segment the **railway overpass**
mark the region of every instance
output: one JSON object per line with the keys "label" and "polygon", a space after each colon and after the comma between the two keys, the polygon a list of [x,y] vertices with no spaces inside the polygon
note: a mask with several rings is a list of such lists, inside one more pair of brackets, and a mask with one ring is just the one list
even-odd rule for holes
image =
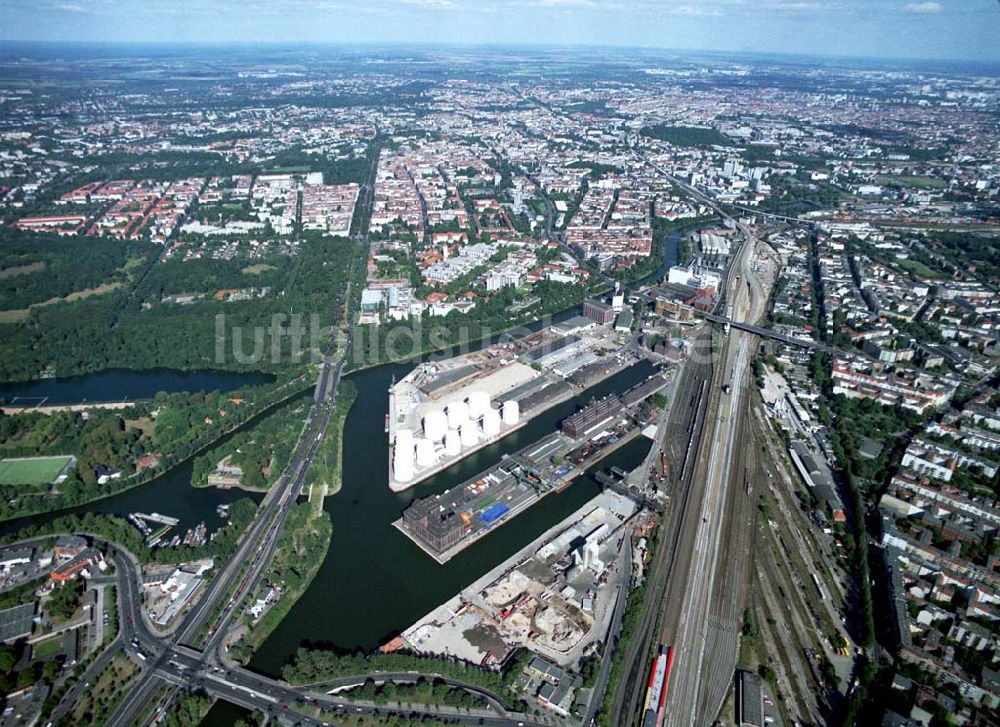
{"label": "railway overpass", "polygon": [[728,325],[733,328],[760,336],[777,340],[783,343],[813,350],[819,350],[827,353],[845,356],[854,355],[858,352],[849,353],[816,340],[789,336],[770,329],[707,312],[703,313],[695,313],[704,319],[719,324]]}

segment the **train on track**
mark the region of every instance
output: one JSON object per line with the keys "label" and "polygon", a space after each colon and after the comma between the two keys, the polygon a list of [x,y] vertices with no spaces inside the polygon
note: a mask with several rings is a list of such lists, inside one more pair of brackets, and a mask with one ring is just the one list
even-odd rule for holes
{"label": "train on track", "polygon": [[656,658],[652,664],[644,702],[642,722],[643,727],[659,727],[663,724],[664,708],[674,655],[674,646],[666,647],[661,644]]}

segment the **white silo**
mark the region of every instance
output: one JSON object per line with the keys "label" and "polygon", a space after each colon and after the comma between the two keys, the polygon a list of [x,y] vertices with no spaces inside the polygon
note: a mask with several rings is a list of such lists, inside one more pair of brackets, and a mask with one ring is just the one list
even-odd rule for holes
{"label": "white silo", "polygon": [[508,426],[516,425],[519,421],[519,405],[517,401],[511,400],[506,400],[502,406],[502,415],[503,423]]}
{"label": "white silo", "polygon": [[488,407],[485,413],[484,412],[482,423],[484,435],[488,437],[496,436],[500,430],[500,415],[498,411]]}
{"label": "white silo", "polygon": [[414,454],[412,448],[397,448],[394,450],[393,465],[393,471],[395,480],[399,482],[407,482],[413,479],[414,474],[413,467]]}
{"label": "white silo", "polygon": [[433,442],[440,442],[444,437],[448,429],[448,423],[447,418],[444,412],[440,410],[431,410],[424,415],[423,422],[424,433],[427,439]]}
{"label": "white silo", "polygon": [[408,429],[402,429],[396,432],[394,445],[397,450],[401,448],[410,450],[411,454],[414,446],[413,432]]}
{"label": "white silo", "polygon": [[490,407],[490,395],[485,391],[478,390],[470,393],[468,400],[470,417],[473,419],[478,419],[483,416]]}
{"label": "white silo", "polygon": [[461,450],[460,434],[458,430],[449,430],[445,436],[444,443],[445,455],[449,457],[455,456],[459,454]]}
{"label": "white silo", "polygon": [[461,427],[461,446],[466,447],[474,447],[478,442],[478,434],[476,422],[468,422]]}
{"label": "white silo", "polygon": [[429,439],[423,438],[418,438],[416,444],[416,464],[420,467],[428,467],[434,465],[437,458],[433,442]]}
{"label": "white silo", "polygon": [[447,405],[447,413],[448,425],[450,429],[459,429],[469,418],[469,409],[467,404],[463,401],[456,401]]}

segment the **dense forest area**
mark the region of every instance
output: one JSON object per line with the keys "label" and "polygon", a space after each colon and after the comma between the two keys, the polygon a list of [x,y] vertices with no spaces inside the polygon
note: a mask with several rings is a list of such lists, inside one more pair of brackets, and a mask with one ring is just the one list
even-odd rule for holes
{"label": "dense forest area", "polygon": [[[0,325],[0,381],[33,379],[46,370],[60,376],[114,367],[141,369],[161,366],[182,369],[205,368],[278,371],[296,369],[308,361],[309,346],[321,346],[344,289],[355,246],[344,239],[310,235],[300,245],[295,257],[268,261],[276,270],[250,271],[236,263],[209,261],[198,265],[176,261],[155,265],[133,292],[123,288],[100,296],[32,309],[26,320]],[[219,289],[260,287],[268,284],[274,287],[270,294],[238,301],[220,301],[212,297]],[[191,305],[163,305],[160,300],[168,291],[213,294]],[[296,337],[288,315],[297,313],[308,330]],[[305,351],[296,352],[296,342]]]}
{"label": "dense forest area", "polygon": [[644,136],[666,142],[678,147],[709,148],[713,146],[733,146],[735,142],[714,128],[704,127],[675,126],[667,124],[658,124],[656,125],[643,127],[640,133]]}
{"label": "dense forest area", "polygon": [[242,469],[241,486],[250,489],[264,489],[270,486],[277,480],[289,459],[306,417],[311,398],[308,392],[304,392],[301,396],[260,418],[250,427],[237,433],[197,457],[193,463],[192,484],[199,486],[207,483],[209,474],[221,460],[228,457],[228,464]]}
{"label": "dense forest area", "polygon": [[832,208],[844,193],[837,187],[828,183],[807,181],[807,178],[771,176],[772,195],[759,205],[760,211],[794,217],[806,212]]}
{"label": "dense forest area", "polygon": [[86,239],[60,236],[54,233],[31,233],[0,225],[0,311],[23,309],[40,303],[65,297],[73,293],[127,282],[147,267],[159,250],[156,246],[146,242],[125,242],[100,238]]}

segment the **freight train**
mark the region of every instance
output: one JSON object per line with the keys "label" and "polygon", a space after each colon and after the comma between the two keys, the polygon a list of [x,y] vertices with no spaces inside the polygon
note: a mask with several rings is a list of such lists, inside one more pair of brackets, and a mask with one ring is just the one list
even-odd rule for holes
{"label": "freight train", "polygon": [[665,647],[661,644],[656,658],[653,663],[650,673],[643,709],[642,727],[660,727],[663,722],[665,702],[674,655],[674,647]]}

